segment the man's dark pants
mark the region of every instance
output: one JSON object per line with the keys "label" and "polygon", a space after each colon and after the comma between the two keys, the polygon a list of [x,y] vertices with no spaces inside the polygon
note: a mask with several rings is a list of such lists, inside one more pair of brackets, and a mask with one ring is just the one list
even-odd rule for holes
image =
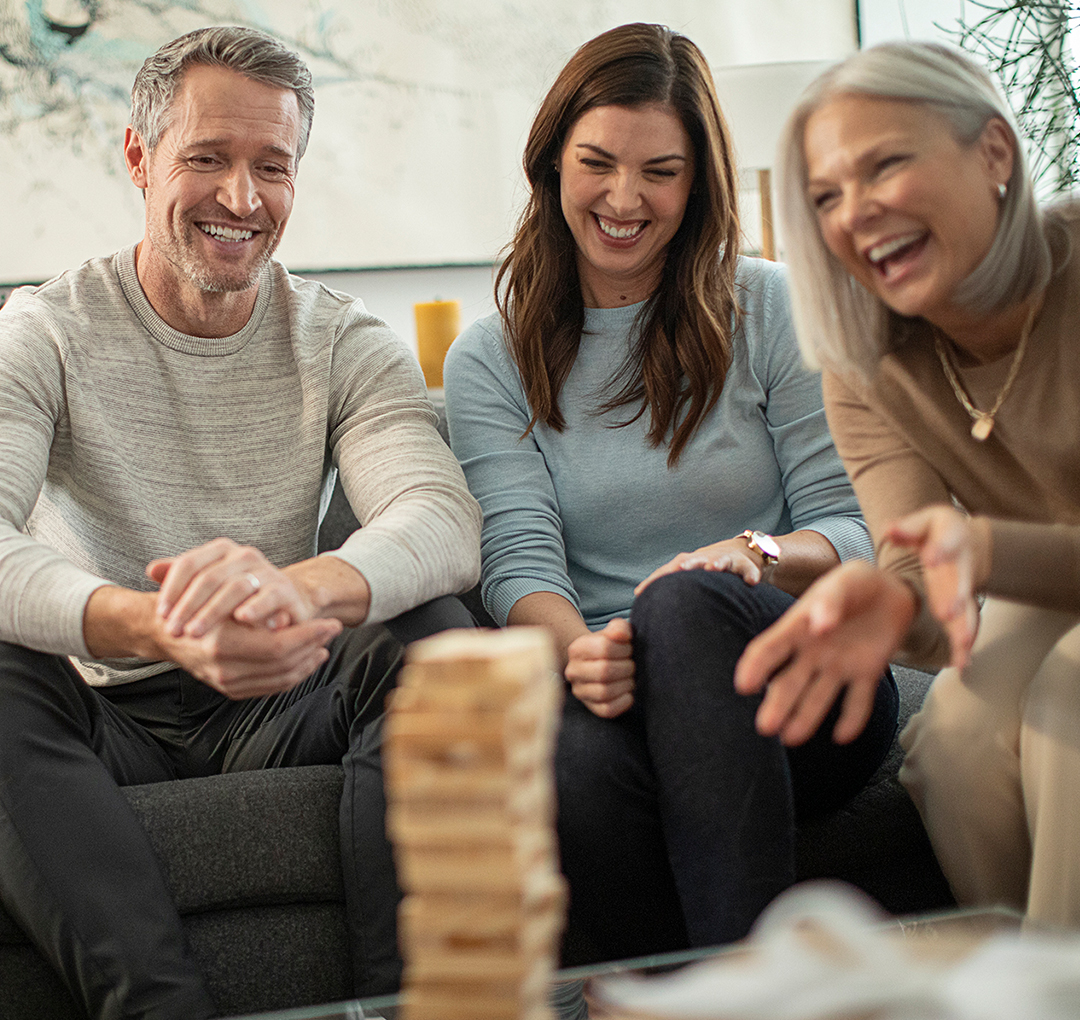
{"label": "man's dark pants", "polygon": [[289,693],[232,702],[178,668],[130,684],[91,689],[66,659],[0,642],[0,899],[61,975],[78,1002],[95,1018],[136,1017],[194,1020],[217,1015],[203,979],[186,946],[182,926],[147,837],[118,787],[261,768],[342,762],[346,775],[339,819],[343,868],[358,995],[392,991],[401,979],[396,944],[397,891],[390,848],[384,833],[385,802],[379,761],[385,698],[394,685],[405,642],[448,627],[468,625],[472,619],[456,600],[444,599],[415,610],[390,624],[347,629],[329,646],[330,660]]}

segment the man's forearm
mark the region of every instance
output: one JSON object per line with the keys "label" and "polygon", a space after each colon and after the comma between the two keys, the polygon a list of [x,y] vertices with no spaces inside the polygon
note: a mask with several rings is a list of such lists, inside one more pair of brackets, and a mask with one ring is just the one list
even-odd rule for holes
{"label": "man's forearm", "polygon": [[154,638],[156,606],[156,594],[139,592],[115,585],[107,585],[98,588],[91,594],[84,611],[83,624],[84,636],[89,653],[94,659],[140,657],[153,661],[163,658],[162,650]]}
{"label": "man's forearm", "polygon": [[371,592],[367,580],[361,572],[343,560],[331,554],[304,560],[285,568],[284,572],[306,596],[313,607],[316,616],[337,618],[346,626],[356,626],[364,622],[367,617],[371,601]]}

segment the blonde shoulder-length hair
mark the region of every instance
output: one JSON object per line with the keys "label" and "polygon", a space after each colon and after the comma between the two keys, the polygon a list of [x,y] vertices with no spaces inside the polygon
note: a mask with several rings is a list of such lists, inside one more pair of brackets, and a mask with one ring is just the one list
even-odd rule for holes
{"label": "blonde shoulder-length hair", "polygon": [[924,104],[945,118],[960,145],[975,144],[991,118],[1001,118],[1012,134],[1015,150],[1013,169],[1001,207],[997,233],[987,256],[960,286],[956,299],[977,314],[989,314],[1022,300],[1045,285],[1051,273],[1051,252],[1034,194],[1016,122],[1002,92],[985,70],[955,50],[936,43],[886,43],[861,51],[825,72],[808,88],[786,124],[779,146],[781,224],[789,261],[794,321],[804,356],[811,365],[871,378],[882,356],[901,344],[916,321],[897,315],[855,281],[825,245],[807,189],[808,175],[804,149],[804,131],[809,116],[836,95],[853,93]]}

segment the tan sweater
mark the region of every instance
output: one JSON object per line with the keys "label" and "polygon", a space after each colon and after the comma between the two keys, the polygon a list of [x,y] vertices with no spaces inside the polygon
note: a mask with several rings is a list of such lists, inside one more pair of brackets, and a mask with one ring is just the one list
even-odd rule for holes
{"label": "tan sweater", "polygon": [[[1055,258],[1055,272],[1014,385],[996,417],[993,434],[981,444],[970,436],[972,421],[954,394],[937,357],[929,327],[920,328],[902,348],[884,358],[872,383],[867,386],[826,372],[823,385],[828,421],[873,536],[879,563],[920,587],[920,568],[909,552],[881,543],[882,532],[890,522],[927,505],[955,500],[971,513],[989,519],[992,533],[992,568],[986,589],[989,594],[1039,606],[1080,613],[1080,257],[1069,255],[1070,245],[1061,244]],[[991,363],[962,369],[957,373],[976,408],[991,407],[1012,363],[1012,353]],[[909,636],[904,655],[925,665],[939,665],[948,658],[942,632],[924,611]],[[1074,248],[1080,235],[1080,207],[1052,213],[1063,225]]]}
{"label": "tan sweater", "polygon": [[318,525],[338,473],[362,528],[333,553],[365,574],[372,591],[369,622],[380,622],[437,595],[469,587],[479,573],[479,511],[453,455],[440,438],[416,360],[400,340],[359,301],[288,274],[278,262],[264,270],[251,319],[238,334],[216,340],[178,334],[157,316],[139,286],[132,247],[36,287],[17,289],[0,313],[0,639],[71,656],[91,684],[131,681],[169,667],[136,660],[94,662],[87,659],[81,620],[90,593],[106,582],[152,591],[142,570],[151,558],[174,555],[221,535],[258,547],[279,567],[315,555]]}

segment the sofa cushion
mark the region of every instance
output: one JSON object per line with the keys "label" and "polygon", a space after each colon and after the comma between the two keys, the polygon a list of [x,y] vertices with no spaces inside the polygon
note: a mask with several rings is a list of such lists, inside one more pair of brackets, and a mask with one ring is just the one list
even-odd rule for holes
{"label": "sofa cushion", "polygon": [[[272,769],[128,787],[122,789],[147,832],[181,915],[223,910],[233,906],[344,902],[337,821],[344,774],[338,765]],[[7,913],[0,907],[0,943],[18,943],[26,940]]]}
{"label": "sofa cushion", "polygon": [[222,1015],[227,1016],[350,999],[353,995],[352,962],[346,918],[342,904],[314,903],[276,906],[264,906],[202,913],[185,917],[185,929],[192,952],[206,978],[211,993]]}
{"label": "sofa cushion", "polygon": [[236,905],[333,901],[343,900],[338,824],[343,775],[340,766],[315,766],[236,773],[128,788],[124,791],[149,836],[181,914],[218,910]]}
{"label": "sofa cushion", "polygon": [[[185,918],[185,929],[192,952],[207,979],[208,987],[222,1015],[229,1016],[351,999],[352,995],[351,955],[343,906],[324,903],[255,907],[204,913]],[[87,1020],[47,962],[28,944],[4,945],[0,957],[0,1017],[26,1020]]]}

